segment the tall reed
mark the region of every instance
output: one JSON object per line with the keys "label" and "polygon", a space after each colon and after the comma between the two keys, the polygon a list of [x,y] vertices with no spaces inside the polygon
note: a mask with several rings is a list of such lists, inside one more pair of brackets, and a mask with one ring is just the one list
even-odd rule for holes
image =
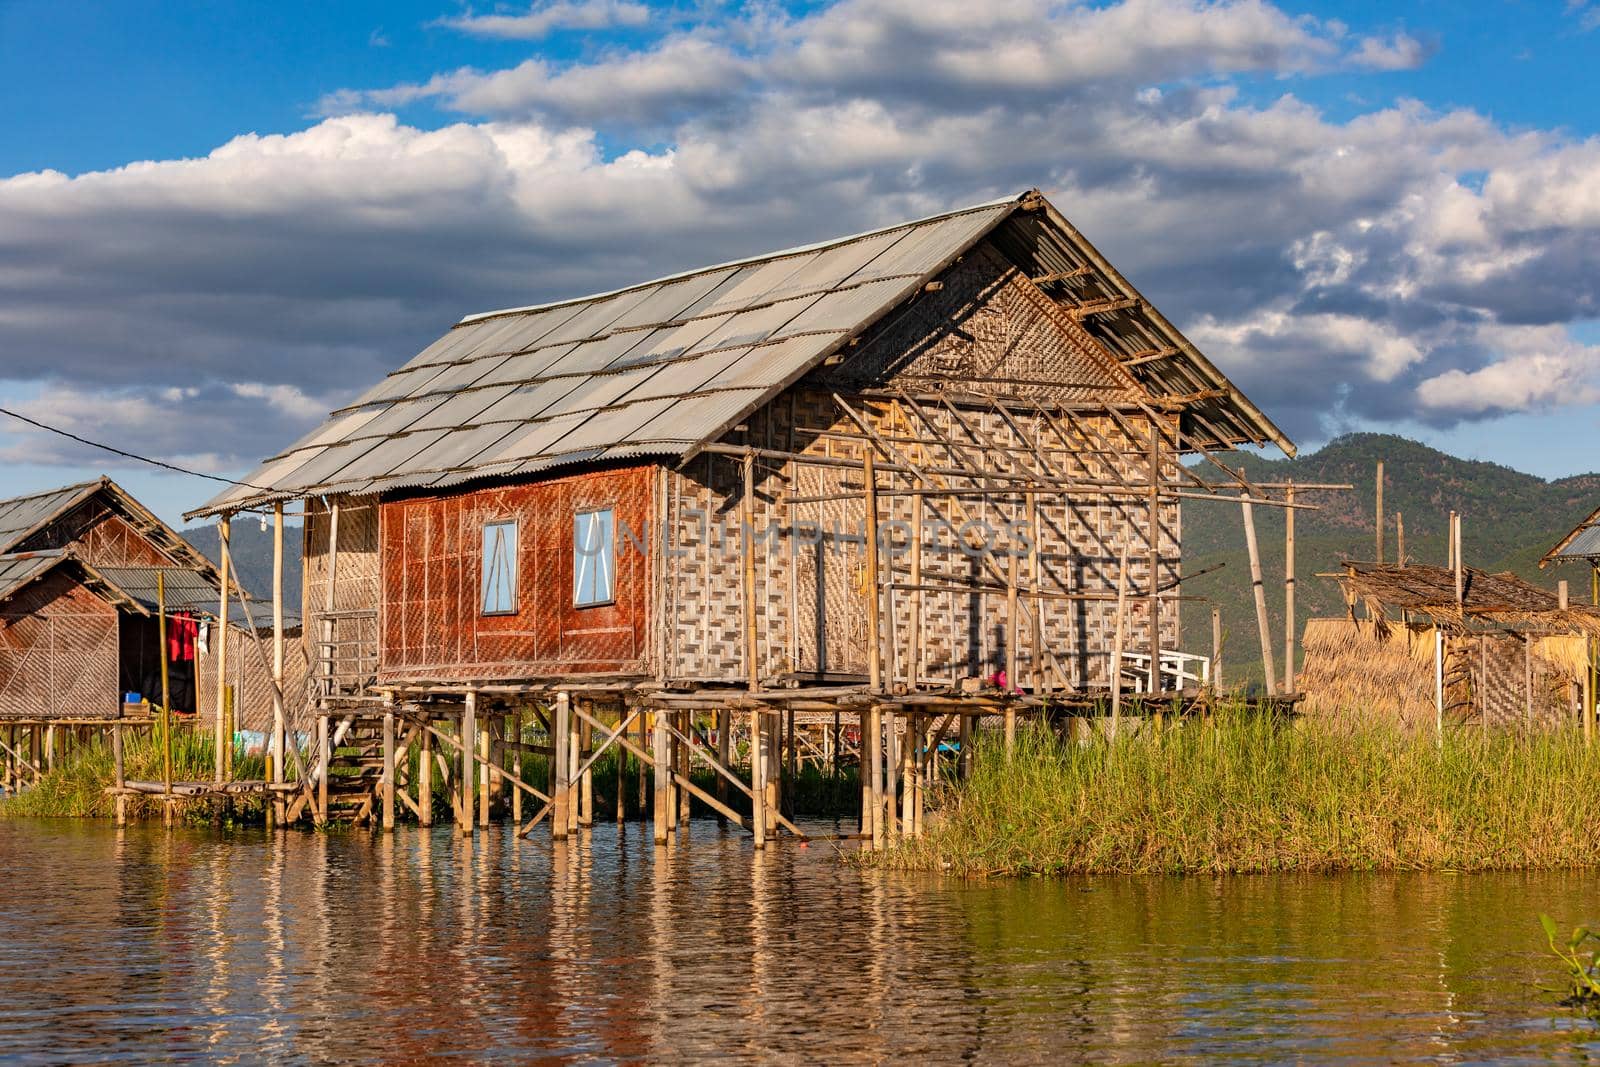
{"label": "tall reed", "polygon": [[890,866],[964,873],[1114,873],[1544,868],[1589,865],[1600,859],[1600,807],[1592,802],[1593,783],[1600,781],[1600,747],[1586,747],[1578,731],[1524,734],[1459,729],[1443,738],[1379,726],[1355,728],[1278,720],[1241,710],[1227,710],[1205,722],[1194,720],[1114,741],[1068,742],[1040,726],[1021,731],[1011,760],[991,738],[981,741],[972,778],[947,792],[941,817],[927,836],[865,860]]}

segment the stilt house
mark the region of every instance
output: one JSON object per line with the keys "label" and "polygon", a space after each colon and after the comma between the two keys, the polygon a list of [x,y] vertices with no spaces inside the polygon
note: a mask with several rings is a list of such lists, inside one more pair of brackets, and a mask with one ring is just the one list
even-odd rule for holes
{"label": "stilt house", "polygon": [[[1128,689],[1172,688],[1178,678],[1182,498],[1228,493],[1188,473],[1184,456],[1247,444],[1294,448],[1284,435],[1037,191],[837,240],[705,268],[591,297],[473,315],[194,515],[216,516],[303,500],[307,654],[329,698],[590,686],[687,695],[712,689],[958,693],[978,683],[1066,697],[1106,689],[1114,671],[1133,663]],[[1113,668],[1119,630],[1125,657]]]}
{"label": "stilt house", "polygon": [[[160,658],[157,575],[164,575],[167,614],[192,617],[196,632],[188,653],[169,658],[169,686],[173,708],[214,722],[216,682],[222,630],[216,626],[220,583],[219,571],[207,558],[107,477],[38,494],[0,501],[0,722],[110,721],[141,714],[124,706],[124,694],[137,693],[158,702]],[[270,673],[248,659],[242,612],[236,612],[229,633],[229,683],[235,687],[238,725],[264,731],[271,718]],[[271,617],[267,605],[255,606],[261,621]]]}

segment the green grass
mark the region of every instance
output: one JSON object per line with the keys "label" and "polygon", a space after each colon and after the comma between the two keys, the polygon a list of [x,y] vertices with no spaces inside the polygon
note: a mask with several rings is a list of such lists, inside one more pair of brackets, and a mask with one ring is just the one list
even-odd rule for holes
{"label": "green grass", "polygon": [[[34,785],[0,801],[0,816],[29,817],[108,817],[114,814],[114,798],[105,792],[114,782],[113,760],[109,739],[98,738],[87,746],[73,749]],[[173,735],[174,781],[211,780],[215,771],[215,745],[210,733],[176,728]],[[126,737],[124,755],[125,777],[130,780],[161,781],[163,777],[163,757],[158,732]],[[235,779],[262,778],[265,772],[263,758],[235,752]],[[130,797],[129,814],[131,818],[160,818],[162,802],[154,798]],[[231,798],[232,810],[247,814],[250,807],[260,808],[259,798]],[[205,820],[214,814],[208,805],[192,803],[185,806],[188,816]]]}
{"label": "green grass", "polygon": [[1600,811],[1591,794],[1600,777],[1600,746],[1586,747],[1578,731],[1523,735],[1464,729],[1447,734],[1441,747],[1432,733],[1410,734],[1386,728],[1343,729],[1228,710],[1205,722],[1193,720],[1115,742],[1070,743],[1039,727],[1022,730],[1011,762],[992,738],[981,739],[971,780],[946,789],[936,823],[923,838],[863,858],[863,862],[968,875],[1557,868],[1592,865],[1600,858]]}

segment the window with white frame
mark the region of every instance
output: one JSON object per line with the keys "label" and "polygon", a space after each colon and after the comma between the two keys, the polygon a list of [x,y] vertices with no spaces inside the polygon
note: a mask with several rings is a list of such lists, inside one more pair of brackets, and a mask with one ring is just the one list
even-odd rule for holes
{"label": "window with white frame", "polygon": [[574,605],[578,608],[612,603],[615,598],[615,534],[614,513],[610,508],[578,512],[575,516],[574,537]]}
{"label": "window with white frame", "polygon": [[487,522],[483,528],[482,557],[481,613],[485,615],[515,614],[517,610],[517,562],[518,530],[516,521]]}

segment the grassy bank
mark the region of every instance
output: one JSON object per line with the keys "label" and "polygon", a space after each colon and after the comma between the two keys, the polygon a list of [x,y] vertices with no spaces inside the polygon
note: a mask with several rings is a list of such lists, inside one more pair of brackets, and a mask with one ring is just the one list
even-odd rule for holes
{"label": "grassy bank", "polygon": [[893,867],[971,874],[1211,872],[1543,868],[1590,865],[1600,861],[1600,808],[1592,800],[1600,776],[1600,745],[1587,749],[1578,731],[1522,736],[1466,728],[1447,735],[1441,748],[1432,734],[1410,735],[1387,729],[1341,730],[1306,722],[1293,725],[1232,711],[1203,724],[1193,721],[1151,737],[1079,745],[1065,742],[1042,729],[1023,730],[1011,762],[992,740],[981,744],[971,780],[945,793],[941,820],[925,837],[863,860]]}
{"label": "grassy bank", "polygon": [[[114,799],[105,792],[114,782],[113,757],[108,739],[98,739],[85,747],[74,749],[36,784],[0,802],[0,816],[41,817],[109,817],[114,814]],[[173,730],[174,781],[211,780],[215,770],[215,743],[210,734],[187,730]],[[130,780],[162,781],[163,757],[159,738],[140,734],[125,738],[125,777]],[[235,778],[263,778],[265,771],[263,758],[235,753]],[[161,802],[155,798],[135,797],[130,799],[130,818],[160,818]],[[206,805],[190,804],[186,813],[198,818],[208,818],[210,813]],[[237,811],[247,810],[253,801],[236,797],[231,803]]]}

